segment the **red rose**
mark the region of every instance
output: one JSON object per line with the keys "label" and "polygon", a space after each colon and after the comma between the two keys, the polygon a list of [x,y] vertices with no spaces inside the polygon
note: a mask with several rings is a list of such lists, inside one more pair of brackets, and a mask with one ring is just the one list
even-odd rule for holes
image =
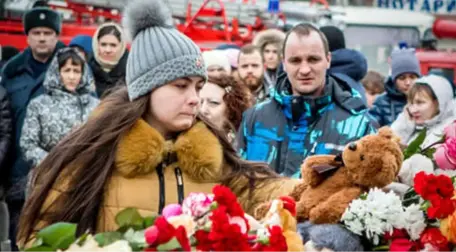
{"label": "red rose", "polygon": [[244,212],[242,208],[238,202],[237,199],[236,195],[227,187],[221,185],[217,185],[213,187],[214,201],[216,201],[217,202],[219,206],[225,206],[228,214],[233,217],[236,216],[244,217]]}
{"label": "red rose", "polygon": [[423,246],[426,244],[430,244],[439,249],[439,251],[449,251],[448,242],[447,238],[443,236],[439,229],[437,228],[428,228],[421,234],[420,241]]}

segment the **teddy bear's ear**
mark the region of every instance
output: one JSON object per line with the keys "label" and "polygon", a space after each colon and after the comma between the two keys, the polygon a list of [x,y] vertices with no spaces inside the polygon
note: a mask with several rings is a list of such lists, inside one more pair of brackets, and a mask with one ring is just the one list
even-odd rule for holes
{"label": "teddy bear's ear", "polygon": [[391,128],[387,126],[383,126],[385,127],[380,128],[378,132],[378,136],[379,135],[388,139],[392,140],[392,141],[397,143],[400,144],[400,138],[394,134]]}

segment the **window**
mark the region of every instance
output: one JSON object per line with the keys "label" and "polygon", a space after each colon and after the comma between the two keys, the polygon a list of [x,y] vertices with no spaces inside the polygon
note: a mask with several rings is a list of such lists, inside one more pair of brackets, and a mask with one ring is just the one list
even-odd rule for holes
{"label": "window", "polygon": [[455,74],[455,70],[452,68],[430,68],[428,74],[433,74],[442,76],[448,79],[450,83],[454,85]]}
{"label": "window", "polygon": [[358,25],[352,25],[348,24],[344,32],[346,39],[346,44],[347,48],[352,48],[361,51],[366,57],[368,61],[369,69],[377,71],[388,76],[389,68],[388,60],[392,51],[401,41],[405,41],[411,47],[417,47],[420,42],[420,34],[418,29],[407,27],[378,26]]}

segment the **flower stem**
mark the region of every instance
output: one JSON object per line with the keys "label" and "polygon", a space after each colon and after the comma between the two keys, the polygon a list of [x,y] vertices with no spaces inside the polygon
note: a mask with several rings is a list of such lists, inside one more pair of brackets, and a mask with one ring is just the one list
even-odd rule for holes
{"label": "flower stem", "polygon": [[388,251],[389,249],[389,245],[384,245],[382,246],[378,246],[373,248],[373,251]]}
{"label": "flower stem", "polygon": [[426,151],[439,144],[441,144],[445,143],[445,139],[440,139],[442,140],[437,141],[421,150],[421,153],[425,153]]}

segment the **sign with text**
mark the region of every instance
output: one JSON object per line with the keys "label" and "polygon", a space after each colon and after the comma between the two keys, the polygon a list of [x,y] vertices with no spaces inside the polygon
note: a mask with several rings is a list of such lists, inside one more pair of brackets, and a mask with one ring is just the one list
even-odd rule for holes
{"label": "sign with text", "polygon": [[456,0],[376,0],[376,6],[380,8],[405,9],[404,10],[418,11],[433,14],[456,15]]}

